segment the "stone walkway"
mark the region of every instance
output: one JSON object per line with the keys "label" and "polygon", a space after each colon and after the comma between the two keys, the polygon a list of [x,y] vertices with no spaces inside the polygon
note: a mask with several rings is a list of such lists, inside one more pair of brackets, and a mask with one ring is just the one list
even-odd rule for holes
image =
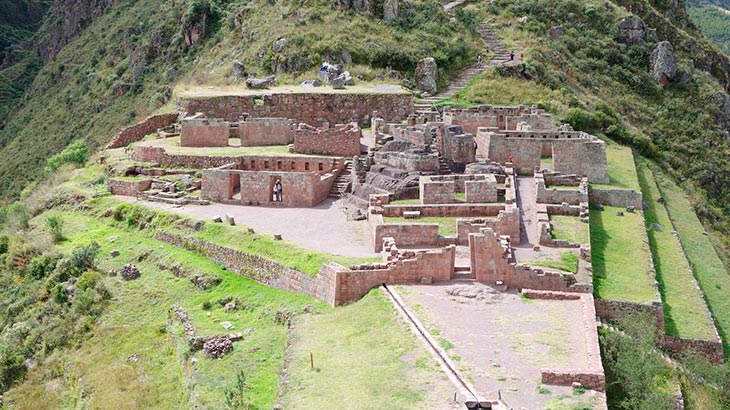
{"label": "stone walkway", "polygon": [[373,246],[368,242],[372,241],[367,221],[349,221],[340,200],[326,199],[313,208],[292,208],[241,206],[215,203],[205,206],[192,205],[182,206],[139,200],[133,197],[115,196],[119,200],[139,204],[151,208],[159,209],[187,216],[195,217],[210,221],[213,216],[230,214],[234,217],[237,224],[252,227],[258,232],[282,235],[283,239],[296,243],[305,248],[317,251],[345,256],[364,257],[380,256],[372,252]]}

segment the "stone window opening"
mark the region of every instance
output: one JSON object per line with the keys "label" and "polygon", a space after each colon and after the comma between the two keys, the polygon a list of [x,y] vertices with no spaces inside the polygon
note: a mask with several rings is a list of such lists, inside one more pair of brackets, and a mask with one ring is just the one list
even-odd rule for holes
{"label": "stone window opening", "polygon": [[309,171],[310,167],[309,162],[305,162],[305,171]]}
{"label": "stone window opening", "polygon": [[319,171],[323,171],[324,167],[323,163],[320,162],[318,165],[318,169]]}
{"label": "stone window opening", "polygon": [[283,169],[282,166],[282,161],[277,161],[277,168],[278,170],[282,170]]}

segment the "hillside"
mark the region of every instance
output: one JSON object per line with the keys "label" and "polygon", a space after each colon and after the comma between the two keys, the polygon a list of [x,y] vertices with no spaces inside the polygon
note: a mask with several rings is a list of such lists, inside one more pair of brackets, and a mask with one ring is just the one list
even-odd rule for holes
{"label": "hillside", "polygon": [[692,0],[686,2],[688,12],[695,23],[701,27],[703,34],[720,48],[725,54],[730,54],[730,2],[720,0],[712,1],[706,1]]}
{"label": "hillside", "polygon": [[[182,204],[160,210],[146,202],[108,196],[105,184],[112,174],[123,182],[138,183],[142,180],[123,171],[134,163],[125,147],[101,152],[117,131],[152,114],[173,111],[176,98],[209,92],[243,93],[245,76],[277,75],[278,84],[291,85],[315,78],[322,62],[342,63],[361,87],[411,83],[418,60],[431,55],[438,65],[440,90],[484,53],[478,29],[487,26],[518,61],[478,72],[458,95],[438,101],[435,106],[536,105],[551,115],[556,125],[565,123],[606,140],[611,183],[590,188],[644,190],[645,210],[614,206],[590,210],[590,225],[577,220],[576,241],[594,247],[587,264],[595,299],[663,304],[667,336],[717,340],[730,358],[730,307],[727,297],[730,246],[730,61],[723,43],[730,40],[715,12],[728,2],[671,0],[499,0],[458,4],[450,15],[442,3],[429,0],[401,1],[397,15],[388,17],[384,2],[337,0],[274,0],[0,1],[13,14],[0,17],[0,137],[0,406],[17,408],[273,408],[289,401],[303,408],[340,408],[342,397],[383,410],[413,406],[455,410],[449,378],[379,289],[346,306],[334,308],[313,297],[270,287],[259,271],[242,272],[207,248],[233,250],[314,277],[331,260],[347,266],[383,260],[379,257],[344,256],[335,250],[315,251],[242,224],[213,224],[211,216],[181,216]],[[730,365],[711,366],[694,358],[678,358],[685,367],[671,368],[659,354],[650,317],[638,316],[612,323],[599,331],[609,408],[666,409],[679,389],[689,410],[730,405]],[[546,389],[538,379],[524,382],[535,396],[555,395],[548,408],[565,408],[561,400],[575,400],[574,409],[593,409],[582,388]],[[236,337],[233,352],[220,361],[206,357],[189,332],[204,340],[215,336]],[[454,347],[433,323],[427,323],[446,352]],[[129,262],[139,267],[141,277],[133,281],[121,275]],[[456,235],[456,217],[422,220],[452,223],[440,236]],[[539,343],[563,353],[563,342],[550,335]],[[451,350],[451,359],[463,371],[475,370]],[[517,383],[493,365],[490,369],[500,382]],[[290,155],[286,144],[257,152]],[[601,218],[616,218],[628,215],[610,231]],[[185,153],[178,140],[168,139],[169,152]],[[329,208],[350,223],[346,208],[338,204]],[[157,172],[149,162],[137,161],[138,172]],[[625,271],[628,280],[608,283],[615,271]],[[226,156],[227,147],[209,149],[213,156]],[[637,269],[653,273],[633,282]],[[653,61],[660,48],[667,58],[660,63]],[[165,235],[185,238],[176,247]],[[513,295],[518,303],[533,304],[527,297]],[[364,227],[347,228],[362,236]],[[518,389],[498,393],[518,395]]]}

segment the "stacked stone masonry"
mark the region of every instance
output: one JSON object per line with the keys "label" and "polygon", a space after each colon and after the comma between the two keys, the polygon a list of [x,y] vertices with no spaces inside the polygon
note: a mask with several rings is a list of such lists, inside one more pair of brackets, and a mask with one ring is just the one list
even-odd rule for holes
{"label": "stacked stone masonry", "polygon": [[354,121],[361,125],[369,124],[375,110],[379,117],[389,121],[404,121],[413,110],[413,97],[409,94],[361,93],[273,93],[239,96],[229,96],[193,97],[178,98],[176,102],[178,109],[183,112],[202,112],[208,117],[222,118],[228,121],[236,121],[244,112],[253,117],[265,117],[288,118],[315,126],[321,126],[325,123],[334,124],[341,124]]}
{"label": "stacked stone masonry", "polygon": [[495,107],[488,105],[479,105],[481,106],[465,109],[444,108],[443,118],[446,125],[458,125],[462,127],[466,133],[476,134],[479,127],[494,128],[501,130],[518,130],[518,124],[523,123],[533,130],[544,130],[553,128],[551,116],[543,110],[536,107],[526,107],[521,105],[516,107]]}
{"label": "stacked stone masonry", "polygon": [[294,133],[297,126],[296,121],[285,118],[248,118],[238,122],[235,130],[237,135],[241,142],[241,146],[259,146],[282,145],[288,145],[294,142]]}
{"label": "stacked stone masonry", "polygon": [[129,180],[109,178],[106,181],[107,189],[114,195],[135,196],[141,192],[148,190],[152,184],[152,179],[134,180]]}
{"label": "stacked stone masonry", "polygon": [[362,133],[357,123],[348,123],[350,124],[338,125],[332,128],[317,128],[304,124],[300,124],[295,133],[294,147],[296,152],[307,154],[315,154],[334,155],[348,157],[352,157],[360,155],[361,151],[361,142]]}
{"label": "stacked stone masonry", "polygon": [[138,123],[123,129],[117,133],[112,141],[107,147],[109,149],[124,147],[132,143],[140,141],[146,136],[160,129],[172,125],[178,118],[179,115],[176,111],[171,113],[166,113],[151,116]]}
{"label": "stacked stone masonry", "polygon": [[230,130],[230,123],[216,118],[204,118],[192,117],[181,120],[180,145],[184,147],[227,147],[229,144]]}

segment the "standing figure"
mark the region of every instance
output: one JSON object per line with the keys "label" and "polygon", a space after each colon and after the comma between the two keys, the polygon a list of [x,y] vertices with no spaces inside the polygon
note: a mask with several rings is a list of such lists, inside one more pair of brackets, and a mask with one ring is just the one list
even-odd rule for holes
{"label": "standing figure", "polygon": [[510,51],[510,61],[513,61],[514,59],[514,57],[515,55],[513,50],[511,53]]}
{"label": "standing figure", "polygon": [[477,68],[481,68],[482,66],[482,61],[483,63],[482,57],[480,54],[477,59]]}
{"label": "standing figure", "polygon": [[281,180],[277,179],[274,185],[274,201],[277,202],[282,202],[282,187]]}

